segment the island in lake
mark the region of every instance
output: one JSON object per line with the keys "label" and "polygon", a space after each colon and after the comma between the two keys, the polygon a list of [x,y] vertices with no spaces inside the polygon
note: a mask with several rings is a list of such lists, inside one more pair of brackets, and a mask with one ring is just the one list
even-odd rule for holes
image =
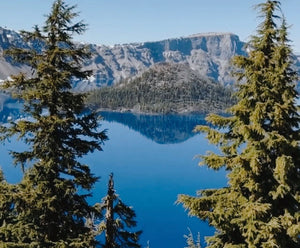
{"label": "island in lake", "polygon": [[110,110],[122,112],[127,111],[139,113],[156,113],[160,114],[181,113],[198,113],[221,112],[233,105],[234,99],[232,96],[233,89],[228,86],[226,87],[200,74],[193,70],[186,64],[180,64],[163,63],[155,65],[145,72],[140,75],[133,78],[124,80],[112,86],[104,87],[91,91],[87,100],[87,105],[91,108],[99,110]]}

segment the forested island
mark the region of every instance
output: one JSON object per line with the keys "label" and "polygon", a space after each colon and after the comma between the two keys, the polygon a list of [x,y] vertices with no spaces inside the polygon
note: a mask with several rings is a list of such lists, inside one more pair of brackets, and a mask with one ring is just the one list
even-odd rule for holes
{"label": "forested island", "polygon": [[225,87],[215,82],[208,78],[205,78],[194,71],[186,64],[161,63],[152,67],[148,70],[140,75],[132,79],[126,79],[113,86],[105,87],[90,92],[87,102],[88,106],[94,109],[103,110],[128,111],[147,113],[161,113],[165,114],[172,113],[197,113],[222,112],[234,103],[234,99],[232,95],[233,90],[229,87]]}

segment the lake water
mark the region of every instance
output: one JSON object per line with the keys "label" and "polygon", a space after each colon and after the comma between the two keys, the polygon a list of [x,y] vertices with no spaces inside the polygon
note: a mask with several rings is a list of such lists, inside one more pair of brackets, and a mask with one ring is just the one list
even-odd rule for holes
{"label": "lake water", "polygon": [[[137,216],[138,229],[143,231],[141,238],[142,247],[146,247],[148,240],[151,248],[183,248],[186,244],[184,236],[190,227],[195,237],[199,231],[203,242],[204,236],[212,235],[214,231],[205,223],[194,217],[189,217],[181,205],[174,204],[178,194],[195,195],[197,190],[202,189],[220,187],[226,185],[226,178],[224,170],[216,172],[197,165],[199,161],[195,156],[201,154],[205,154],[207,150],[215,150],[214,146],[209,145],[203,134],[196,134],[191,131],[196,124],[205,124],[203,116],[161,116],[139,115],[102,112],[104,119],[101,128],[106,129],[109,139],[103,147],[103,151],[90,154],[83,158],[83,161],[90,165],[93,173],[101,178],[94,188],[91,203],[99,202],[106,193],[109,174],[114,172],[115,188],[117,193],[125,204],[132,206]],[[11,159],[8,154],[8,150],[22,149],[23,144],[10,141],[0,148],[1,162],[6,178],[10,182],[18,182],[21,177],[20,169],[11,166]]]}

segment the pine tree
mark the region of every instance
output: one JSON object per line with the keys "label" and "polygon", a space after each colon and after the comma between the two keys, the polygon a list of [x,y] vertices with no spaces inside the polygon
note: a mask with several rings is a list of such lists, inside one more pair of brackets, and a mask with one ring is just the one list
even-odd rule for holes
{"label": "pine tree", "polygon": [[102,204],[100,206],[101,212],[104,213],[104,220],[100,223],[99,228],[100,232],[105,234],[105,244],[102,246],[105,248],[137,248],[141,247],[138,243],[141,231],[131,232],[126,229],[135,227],[137,223],[134,219],[136,215],[132,208],[124,204],[116,193],[114,187],[113,174],[111,174],[109,179],[107,196],[103,198]]}
{"label": "pine tree", "polygon": [[210,114],[207,119],[217,128],[198,126],[196,130],[207,133],[207,137],[210,142],[220,147],[220,154],[211,152],[204,156],[201,164],[216,170],[225,167],[228,172],[228,186],[223,188],[200,190],[197,197],[180,195],[178,201],[188,209],[190,214],[198,217],[216,228],[215,235],[207,239],[209,248],[256,248],[260,247],[265,248],[273,247],[290,248],[300,247],[300,160],[299,137],[299,116],[295,102],[297,95],[295,88],[295,82],[297,76],[291,65],[291,50],[288,44],[286,23],[281,14],[279,1],[268,0],[258,5],[263,21],[258,28],[257,35],[252,37],[248,47],[250,51],[248,57],[239,56],[235,57],[233,62],[237,69],[236,74],[238,81],[237,104],[229,109],[230,117],[224,117]]}
{"label": "pine tree", "polygon": [[[7,52],[15,61],[28,64],[32,67],[32,75],[19,74],[12,77],[2,85],[2,89],[9,90],[14,97],[24,101],[24,113],[29,117],[10,124],[10,126],[1,128],[2,138],[14,136],[25,141],[28,145],[28,150],[11,152],[15,163],[21,165],[25,172],[23,179],[17,186],[13,195],[13,210],[14,218],[11,225],[1,226],[0,231],[0,236],[6,236],[2,241],[4,247],[59,247],[95,247],[97,243],[94,232],[86,225],[85,219],[97,210],[88,204],[87,199],[94,184],[98,178],[92,174],[88,166],[78,161],[80,157],[96,150],[101,150],[101,145],[107,138],[105,131],[99,131],[99,119],[96,114],[86,112],[84,104],[85,94],[72,93],[72,81],[86,79],[92,71],[82,71],[82,62],[91,55],[85,46],[75,45],[72,40],[73,34],[82,34],[87,26],[82,22],[72,23],[78,15],[74,10],[75,6],[70,7],[63,0],[56,0],[53,4],[51,12],[47,17],[45,24],[42,28],[36,27],[33,32],[22,32],[24,39],[34,44],[36,49],[29,49],[15,48]],[[11,240],[14,245],[6,244],[4,240]]]}
{"label": "pine tree", "polygon": [[187,246],[184,248],[201,248],[200,235],[200,233],[197,234],[197,240],[195,240],[193,234],[189,228],[188,227],[189,233],[188,235],[184,235],[184,238],[186,238]]}
{"label": "pine tree", "polygon": [[0,230],[0,240],[12,241],[7,237],[8,236],[3,234],[2,229],[6,230],[5,229],[7,225],[13,223],[14,219],[15,219],[13,211],[13,205],[14,185],[9,184],[5,181],[4,176],[2,170],[0,170]]}

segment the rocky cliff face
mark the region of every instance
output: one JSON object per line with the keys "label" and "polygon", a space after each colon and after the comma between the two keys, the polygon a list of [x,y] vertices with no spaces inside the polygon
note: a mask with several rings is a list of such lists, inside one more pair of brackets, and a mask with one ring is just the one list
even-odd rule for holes
{"label": "rocky cliff face", "polygon": [[[109,47],[110,46],[89,44],[89,46],[93,54],[92,58],[85,62],[85,68],[94,70],[94,75],[84,82],[74,82],[74,89],[81,91],[90,90],[105,85],[110,85],[122,79],[134,76],[143,72],[151,66],[157,63],[165,62],[180,63],[188,63],[191,68],[199,72],[203,75],[208,76],[223,84],[228,84],[233,82],[230,76],[230,59],[237,54],[245,54],[243,47],[244,43],[239,40],[238,36],[228,33],[210,33],[208,34],[199,34],[187,37],[178,38],[152,42],[126,44]],[[3,50],[7,49],[12,46],[26,48],[33,47],[39,50],[38,44],[26,43],[17,32],[10,30],[0,28],[0,57],[0,79],[6,79],[9,75],[17,73],[20,71],[30,71],[26,65],[14,64],[9,60],[3,57]]]}
{"label": "rocky cliff face", "polygon": [[98,87],[104,84],[110,85],[125,78],[131,77],[139,74],[143,72],[152,65],[163,62],[176,63],[186,63],[194,70],[200,72],[200,74],[210,77],[222,84],[230,84],[234,81],[230,76],[230,61],[233,56],[239,54],[247,55],[243,48],[244,43],[239,40],[238,36],[228,33],[211,33],[209,34],[199,34],[187,37],[173,39],[169,39],[161,41],[118,45],[112,47],[92,45],[90,47],[94,55],[85,65],[87,69],[91,69],[95,72],[93,77],[87,82],[78,82],[73,86],[78,90],[86,90]]}
{"label": "rocky cliff face", "polygon": [[[155,64],[163,62],[188,64],[192,70],[199,72],[202,76],[209,77],[224,85],[233,83],[233,79],[230,75],[231,71],[230,61],[233,56],[238,55],[246,55],[244,48],[244,42],[240,41],[238,36],[230,33],[209,33],[207,34],[198,34],[187,37],[176,38],[159,41],[108,46],[102,45],[88,44],[93,55],[91,59],[87,60],[84,65],[85,69],[93,70],[93,75],[87,80],[74,82],[74,89],[78,91],[86,91],[94,89],[104,85],[111,85],[123,79],[134,76],[139,75]],[[28,43],[24,42],[19,34],[11,30],[0,28],[0,80],[6,79],[10,75],[15,74],[21,71],[28,72],[31,70],[27,66],[13,63],[10,60],[3,57],[3,50],[13,46],[26,48],[33,47],[36,49],[41,49],[41,45],[36,43]],[[300,68],[300,56],[298,56],[297,68]]]}
{"label": "rocky cliff face", "polygon": [[29,48],[30,44],[25,43],[19,34],[11,30],[4,29],[0,27],[0,80],[6,79],[8,76],[21,72],[21,71],[26,72],[30,70],[29,66],[17,64],[8,59],[3,57],[3,51],[13,46],[25,48]]}

